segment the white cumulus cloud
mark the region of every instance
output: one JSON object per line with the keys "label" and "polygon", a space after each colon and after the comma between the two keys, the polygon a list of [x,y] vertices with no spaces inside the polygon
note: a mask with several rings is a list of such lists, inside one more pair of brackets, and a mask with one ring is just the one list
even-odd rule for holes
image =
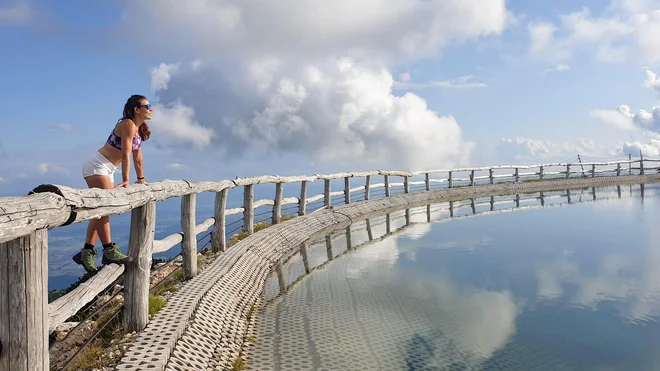
{"label": "white cumulus cloud", "polygon": [[633,156],[639,156],[641,151],[643,156],[648,156],[655,157],[660,156],[660,140],[655,139],[651,139],[649,143],[643,143],[639,141],[629,142],[624,142],[622,150],[625,155],[629,154]]}
{"label": "white cumulus cloud", "polygon": [[[641,133],[651,137],[651,142],[645,143],[639,141],[627,142],[623,144],[622,151],[626,154],[639,155],[640,148],[644,154],[654,156],[657,151],[658,139],[660,135],[660,106],[653,106],[650,111],[643,109],[633,112],[630,106],[624,104],[613,110],[609,109],[595,109],[591,111],[591,116],[605,123],[631,133]],[[658,91],[660,84],[657,76],[654,72],[647,70],[647,78],[644,83],[645,87]]]}
{"label": "white cumulus cloud", "polygon": [[590,116],[604,123],[623,130],[633,130],[634,126],[633,122],[631,118],[630,107],[623,105],[613,110],[609,109],[595,109],[590,112]]}
{"label": "white cumulus cloud", "polygon": [[155,134],[161,134],[168,138],[172,144],[177,144],[183,142],[192,144],[195,148],[202,149],[208,147],[211,142],[216,136],[213,129],[200,125],[195,119],[195,112],[192,107],[184,105],[177,101],[166,105],[160,104],[153,104],[152,127]]}
{"label": "white cumulus cloud", "polygon": [[150,81],[150,91],[154,93],[158,92],[160,90],[167,89],[167,85],[170,79],[170,73],[178,70],[180,64],[170,64],[162,63],[155,67],[149,69]]}
{"label": "white cumulus cloud", "polygon": [[[595,109],[591,111],[591,116],[600,120],[603,122],[625,130],[645,130],[660,134],[660,106],[653,106],[650,111],[643,109],[633,112],[630,106],[624,104],[613,110],[603,109]],[[646,70],[647,78],[644,83],[644,87],[660,91],[660,80],[654,72]]]}
{"label": "white cumulus cloud", "polygon": [[[136,0],[124,2],[123,20],[125,24],[121,30],[138,39],[142,38],[164,53],[178,51],[206,58],[212,56],[228,59],[253,58],[257,56],[283,54],[296,57],[323,56],[367,56],[371,58],[416,55],[436,52],[442,47],[451,42],[501,33],[511,21],[505,0],[426,1],[410,0],[390,0],[386,5],[380,0],[366,0],[358,2],[347,0],[285,0],[276,2],[250,1],[213,1],[209,0],[173,1]],[[167,41],[166,45],[153,42],[154,36]]]}
{"label": "white cumulus cloud", "polygon": [[587,140],[581,139],[575,142],[564,141],[562,142],[556,142],[531,138],[517,137],[513,138],[502,138],[497,150],[501,161],[525,161],[523,162],[546,160],[563,160],[574,157],[578,155],[590,157],[607,157],[613,155],[602,143],[598,143],[592,140]]}
{"label": "white cumulus cloud", "polygon": [[560,16],[560,22],[555,24],[542,20],[536,20],[529,23],[528,28],[530,40],[530,53],[534,57],[554,63],[565,61],[570,58],[574,51],[581,49],[594,50],[598,59],[608,61],[634,60],[649,63],[654,63],[660,61],[660,40],[656,35],[660,34],[660,10],[656,0],[654,4],[644,1],[615,1],[601,15],[595,15],[587,8]]}
{"label": "white cumulus cloud", "polygon": [[[295,152],[306,154],[318,161],[360,163],[402,166],[408,168],[420,168],[445,164],[463,164],[468,162],[474,144],[464,141],[460,127],[452,116],[441,116],[430,110],[422,98],[410,93],[400,96],[392,95],[393,77],[387,69],[361,65],[348,59],[340,59],[294,66],[270,63],[267,68],[260,63],[222,74],[215,74],[203,68],[173,74],[168,88],[160,92],[160,97],[166,101],[184,96],[183,102],[200,105],[194,116],[201,122],[211,123],[221,146],[229,153],[238,154],[248,150],[264,153]],[[180,122],[190,122],[193,116],[192,107],[181,103],[174,107],[181,112],[181,118],[158,126],[163,131],[183,126]],[[208,78],[222,79],[225,83],[210,96],[205,86],[216,83]],[[191,131],[183,128],[177,131],[176,136],[190,135]],[[204,131],[199,131],[199,139],[213,139]],[[156,107],[153,121],[157,121],[156,113],[161,107]]]}
{"label": "white cumulus cloud", "polygon": [[646,71],[647,75],[647,78],[644,83],[645,87],[653,89],[660,94],[660,77],[655,73],[653,71],[648,70]]}
{"label": "white cumulus cloud", "polygon": [[420,83],[410,82],[410,76],[408,75],[399,81],[395,81],[394,87],[395,89],[406,90],[430,88],[464,89],[484,88],[488,86],[486,83],[472,81],[474,76],[463,76],[452,80],[438,81],[422,82]]}
{"label": "white cumulus cloud", "polygon": [[184,167],[184,165],[179,163],[172,163],[168,164],[168,166],[170,169],[178,169]]}
{"label": "white cumulus cloud", "polygon": [[[159,102],[154,112],[154,132],[203,148],[211,148],[232,156],[241,156],[247,152],[265,154],[287,153],[305,155],[314,160],[415,168],[468,164],[474,144],[464,141],[460,126],[451,114],[432,112],[420,96],[410,93],[394,94],[393,89],[401,87],[392,76],[393,66],[399,62],[439,55],[445,46],[501,34],[513,20],[504,0],[429,1],[409,0],[391,0],[386,5],[380,0],[351,1],[347,0],[285,0],[277,2],[245,1],[172,1],[135,0],[123,3],[123,22],[119,36],[124,32],[137,42],[146,41],[143,51],[174,63],[157,65],[150,70],[151,89]],[[485,87],[483,83],[464,78],[428,83],[428,87],[465,88]],[[410,73],[399,76],[401,83],[410,83]]]}

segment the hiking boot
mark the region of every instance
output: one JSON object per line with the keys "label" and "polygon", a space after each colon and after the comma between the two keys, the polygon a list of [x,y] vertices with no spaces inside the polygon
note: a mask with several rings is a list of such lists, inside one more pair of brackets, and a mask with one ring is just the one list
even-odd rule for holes
{"label": "hiking boot", "polygon": [[83,266],[88,273],[92,273],[97,271],[94,259],[97,253],[95,249],[87,249],[83,248],[77,254],[73,256],[73,261]]}
{"label": "hiking boot", "polygon": [[102,263],[105,265],[113,263],[119,264],[123,264],[128,261],[128,257],[119,251],[119,246],[113,243],[112,246],[103,249]]}

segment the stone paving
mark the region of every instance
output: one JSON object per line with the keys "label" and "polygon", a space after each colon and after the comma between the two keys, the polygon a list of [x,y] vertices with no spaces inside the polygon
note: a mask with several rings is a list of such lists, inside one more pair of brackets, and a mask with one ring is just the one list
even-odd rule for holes
{"label": "stone paving", "polygon": [[292,255],[302,243],[321,237],[338,228],[345,228],[355,222],[379,215],[438,202],[455,201],[471,198],[533,192],[656,182],[660,180],[660,174],[611,177],[579,178],[518,183],[504,183],[418,192],[353,203],[348,205],[323,210],[278,224],[247,237],[218,258],[196,277],[190,280],[170,298],[166,307],[159,312],[138,337],[117,366],[116,370],[230,370],[239,355],[246,352],[253,346],[248,337],[254,334],[256,315],[254,308],[258,307],[267,276],[281,259]]}

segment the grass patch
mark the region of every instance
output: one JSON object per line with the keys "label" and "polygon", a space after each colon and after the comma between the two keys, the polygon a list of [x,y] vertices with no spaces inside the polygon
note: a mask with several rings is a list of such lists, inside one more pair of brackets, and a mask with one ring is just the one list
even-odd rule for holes
{"label": "grass patch", "polygon": [[77,371],[83,371],[102,368],[103,364],[101,358],[102,352],[102,348],[97,344],[90,344],[81,352],[70,366],[68,370]]}
{"label": "grass patch", "polygon": [[166,292],[175,292],[179,291],[179,286],[182,281],[183,283],[183,270],[179,267],[173,274],[162,282],[158,284],[153,293],[154,295],[159,296]]}
{"label": "grass patch", "polygon": [[241,371],[246,369],[246,364],[241,357],[241,354],[239,354],[239,355],[234,361],[232,364],[232,371]]}
{"label": "grass patch", "polygon": [[264,222],[260,222],[254,225],[254,231],[255,233],[259,231],[263,230],[269,227],[271,224]]}
{"label": "grass patch", "polygon": [[[227,243],[227,247],[230,247],[249,236],[250,234],[247,232],[243,231],[238,234],[232,236]],[[254,224],[254,231],[255,233],[259,231],[263,230],[273,225],[265,221]],[[286,215],[281,217],[281,222],[283,222],[294,218],[298,215]]]}
{"label": "grass patch", "polygon": [[246,315],[246,319],[249,321],[250,321],[256,309],[256,306],[253,304],[252,303]]}
{"label": "grass patch", "polygon": [[167,303],[165,299],[159,296],[157,296],[153,294],[149,294],[149,315],[152,317],[159,311],[163,308],[164,308]]}

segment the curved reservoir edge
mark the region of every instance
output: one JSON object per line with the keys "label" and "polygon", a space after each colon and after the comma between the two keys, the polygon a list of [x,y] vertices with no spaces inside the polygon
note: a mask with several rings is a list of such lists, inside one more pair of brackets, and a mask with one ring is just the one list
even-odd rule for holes
{"label": "curved reservoir edge", "polygon": [[[586,215],[601,215],[596,219],[605,224],[596,223],[590,228],[579,223],[573,227],[566,229],[560,227],[558,236],[568,237],[560,231],[568,231],[574,229],[575,236],[590,240],[594,237],[593,233],[597,231],[596,225],[607,225],[606,236],[614,236],[626,231],[617,230],[617,227],[626,228],[631,227],[635,237],[638,233],[636,228],[638,216],[636,212],[633,219],[618,225],[618,212],[611,213],[602,210],[618,210],[622,207],[626,210],[643,208],[647,217],[657,210],[658,187],[646,187],[647,201],[644,200],[645,186],[641,186],[632,188],[615,187],[604,189],[591,189],[575,192],[547,192],[527,195],[518,199],[514,197],[504,197],[492,199],[486,197],[480,200],[467,200],[456,206],[454,217],[450,217],[447,202],[443,205],[431,205],[403,210],[386,215],[374,217],[351,225],[347,228],[336,231],[308,243],[305,254],[301,251],[284,258],[281,265],[275,265],[280,271],[271,272],[264,294],[264,313],[261,317],[261,324],[256,335],[257,347],[252,348],[253,364],[258,369],[289,369],[313,369],[307,367],[323,365],[327,369],[347,369],[345,368],[332,368],[342,362],[334,364],[322,362],[317,363],[319,356],[324,360],[332,359],[340,348],[345,345],[351,348],[356,347],[365,350],[364,358],[372,358],[376,355],[389,366],[387,360],[391,352],[376,348],[385,340],[379,340],[375,328],[379,328],[385,332],[385,326],[390,330],[399,322],[416,321],[415,319],[386,317],[395,322],[372,323],[368,326],[369,321],[377,317],[376,312],[381,314],[403,308],[409,313],[420,311],[413,306],[408,305],[408,300],[395,300],[391,303],[397,308],[382,307],[377,303],[384,304],[385,297],[393,299],[391,292],[383,289],[388,285],[384,280],[389,275],[384,273],[377,267],[371,266],[362,278],[345,276],[342,273],[353,272],[357,266],[364,268],[360,263],[365,259],[370,261],[377,260],[383,262],[391,260],[392,256],[381,256],[385,251],[381,247],[388,245],[387,241],[378,245],[374,252],[369,252],[370,248],[362,250],[365,247],[394,236],[405,234],[403,240],[399,238],[393,238],[400,241],[405,240],[409,241],[421,238],[429,232],[425,227],[432,228],[428,223],[428,218],[434,224],[477,216],[491,215],[495,213],[508,213],[494,219],[488,218],[479,221],[477,225],[492,225],[493,220],[501,220],[497,224],[501,226],[502,220],[528,220],[528,222],[509,224],[509,228],[503,228],[508,232],[503,232],[507,240],[515,239],[519,227],[528,230],[533,230],[537,227],[532,220],[534,215],[548,215],[542,218],[547,222],[558,215],[572,215],[577,212],[578,220]],[[476,292],[485,295],[490,295],[490,299],[502,299],[497,293],[508,288],[497,286],[497,280],[493,284],[499,288],[493,288],[489,283],[485,288],[478,285],[469,290],[472,294]],[[481,348],[496,349],[503,347],[506,342],[491,338],[493,344],[483,342],[481,337],[467,336],[470,340],[465,346],[481,345]],[[453,295],[451,300],[445,300],[444,306],[455,307],[448,303],[462,303],[464,308],[453,314],[470,312],[468,305],[476,304],[471,300],[476,298],[466,294],[467,299],[461,301],[458,296]],[[446,226],[441,228],[444,232],[435,231],[443,236],[459,227],[465,237],[474,221],[458,223],[463,227]],[[492,365],[495,360],[499,361],[511,356],[511,351],[517,352],[530,344],[520,343],[520,337],[517,343],[513,344],[513,349],[507,349],[507,353],[501,354],[487,364]],[[263,349],[270,347],[282,351],[280,362],[286,361],[286,367],[275,358],[272,365],[264,359],[264,355],[281,354],[276,351],[268,351],[264,353]],[[346,307],[346,300],[361,301],[363,305],[371,306],[372,312],[363,307],[350,308]],[[511,211],[536,209],[551,208],[552,212],[548,213],[541,211],[520,215]],[[345,358],[353,360],[357,369],[374,369],[372,368],[357,367],[361,361],[354,356],[361,353],[354,349],[352,357]],[[530,354],[524,352],[519,355],[527,362],[543,361],[536,359]],[[279,331],[273,332],[273,309],[280,313],[275,318]],[[408,276],[404,274],[388,283],[400,284]],[[593,204],[583,209],[566,208],[561,206]],[[554,261],[546,262],[547,252],[543,252],[539,256],[543,263],[553,265]],[[353,282],[350,289],[342,290],[341,286],[347,284],[341,277]],[[445,327],[454,323],[452,318],[443,318],[448,325],[444,326],[443,330],[446,336]],[[536,247],[535,239],[530,240],[520,246],[529,247],[529,243]],[[421,341],[428,340],[430,333],[423,336],[412,339]],[[565,226],[572,224],[570,220],[563,219],[558,224]],[[476,275],[467,281],[480,281],[479,268]],[[424,348],[423,344],[412,344],[412,350]],[[514,296],[505,298],[509,304],[520,292],[516,294],[514,289]],[[491,211],[492,200],[497,205],[501,205],[498,209]],[[605,259],[608,273],[611,267],[612,261]],[[321,340],[329,337],[335,340],[324,344]],[[428,241],[420,246],[417,240],[414,245],[429,248]],[[370,302],[368,299],[373,289],[375,299]],[[494,349],[479,356],[494,355]],[[445,254],[456,254],[454,247],[443,251],[453,251]],[[373,349],[367,345],[366,338],[370,339],[371,346],[377,346]],[[436,264],[428,262],[420,264],[430,267]],[[654,319],[646,319],[649,326],[653,325]],[[397,334],[389,333],[385,338],[390,339]],[[523,335],[530,337],[529,326]],[[525,319],[528,327],[531,320],[528,315]],[[545,236],[551,231],[555,228],[546,228]],[[538,247],[547,246],[548,242],[542,242]],[[407,254],[413,250],[409,247],[404,249]],[[284,284],[280,286],[278,280],[284,278]],[[592,321],[587,321],[585,326],[594,325]],[[283,285],[285,289],[282,293],[277,292]],[[403,284],[399,289],[408,289],[407,285]],[[461,275],[465,278],[471,274],[466,272]],[[549,321],[543,319],[542,324],[548,325]],[[517,298],[518,301],[525,302],[526,298]],[[444,335],[440,334],[436,338],[445,339]],[[362,341],[357,340],[362,336],[368,336]],[[547,287],[542,296],[548,296]],[[417,326],[417,330],[422,330],[425,326]],[[590,287],[590,282],[586,282],[584,287]],[[536,314],[535,320],[539,320],[540,314]],[[652,195],[650,204],[648,200],[648,195]],[[411,332],[401,327],[402,332]],[[487,327],[495,325],[489,321]],[[658,220],[655,218],[647,220],[647,227],[650,220]],[[611,330],[617,326],[613,325],[608,327]],[[508,336],[502,336],[502,340],[511,335],[507,332]],[[405,260],[405,254],[398,257]],[[534,263],[528,269],[534,270]],[[520,206],[516,208],[516,202],[520,202]],[[571,309],[574,317],[576,309]],[[311,277],[317,277],[312,280],[306,280]],[[648,299],[645,295],[639,299]],[[412,263],[405,263],[410,268]],[[341,331],[347,330],[345,336]],[[399,247],[403,249],[403,241]],[[503,259],[495,259],[501,263]],[[311,332],[317,331],[313,337]],[[297,353],[305,353],[304,357]],[[561,256],[566,253],[559,251]],[[390,241],[389,245],[397,243]],[[361,281],[368,280],[370,284]],[[511,322],[505,328],[510,328]],[[452,329],[461,332],[456,327]],[[463,357],[465,352],[459,352]],[[622,202],[621,198],[628,198]],[[427,369],[422,367],[413,369]],[[576,211],[563,211],[567,209]],[[453,262],[459,261],[457,257]],[[618,246],[618,241],[613,243]],[[523,285],[518,282],[517,286]],[[478,237],[476,232],[474,238]],[[501,269],[508,272],[506,268]],[[458,282],[455,288],[459,287]],[[441,316],[435,319],[439,320]]]}
{"label": "curved reservoir edge", "polygon": [[[532,192],[634,184],[655,183],[660,181],[660,174],[597,178],[585,178],[485,185],[418,192],[359,202],[335,208],[326,209],[290,220],[249,236],[217,259],[199,275],[191,280],[172,296],[168,305],[155,316],[123,358],[118,369],[131,369],[133,363],[151,359],[157,370],[166,365],[186,367],[192,358],[198,366],[229,367],[239,354],[252,346],[247,337],[257,318],[254,309],[266,281],[266,276],[283,256],[287,256],[304,241],[326,235],[330,231],[376,215],[434,203],[489,196],[498,196]],[[200,337],[204,338],[206,345],[202,347],[198,346]],[[154,352],[163,355],[157,358],[153,357]]]}

